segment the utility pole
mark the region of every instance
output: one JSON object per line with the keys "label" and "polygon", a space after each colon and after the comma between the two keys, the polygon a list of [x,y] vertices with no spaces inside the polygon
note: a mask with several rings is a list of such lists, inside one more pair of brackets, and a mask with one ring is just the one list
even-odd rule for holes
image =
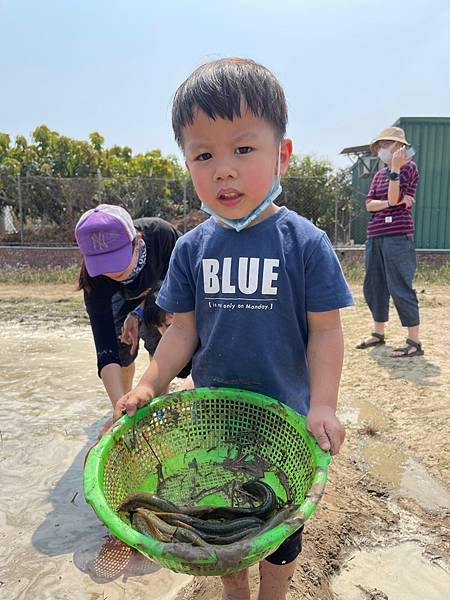
{"label": "utility pole", "polygon": [[23,245],[24,239],[24,235],[23,228],[24,230],[23,217],[22,195],[21,184],[21,177],[19,172],[17,175],[17,189],[19,208],[20,231],[20,239],[21,245]]}

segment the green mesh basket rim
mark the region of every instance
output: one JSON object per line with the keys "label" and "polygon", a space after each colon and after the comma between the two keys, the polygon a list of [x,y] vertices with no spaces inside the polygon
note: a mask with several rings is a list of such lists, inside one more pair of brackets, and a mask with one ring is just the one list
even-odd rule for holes
{"label": "green mesh basket rim", "polygon": [[[84,492],[86,501],[90,504],[99,518],[117,538],[163,564],[168,564],[167,544],[141,534],[123,521],[109,506],[102,489],[104,462],[110,450],[128,429],[154,411],[169,406],[175,402],[187,402],[199,398],[242,398],[248,403],[255,404],[275,413],[301,433],[309,448],[314,465],[310,489],[303,502],[294,513],[290,514],[287,521],[283,521],[271,529],[254,537],[252,541],[252,554],[256,557],[263,554],[266,547],[282,542],[305,522],[313,514],[322,495],[328,478],[328,467],[331,460],[330,453],[321,449],[314,437],[306,430],[306,417],[277,400],[258,393],[234,388],[222,388],[197,388],[169,394],[157,397],[137,411],[133,417],[124,414],[88,453],[84,469]],[[211,559],[193,559],[192,563],[199,566],[213,563]],[[174,555],[170,568],[176,570],[177,559]],[[199,573],[193,568],[192,572]]]}

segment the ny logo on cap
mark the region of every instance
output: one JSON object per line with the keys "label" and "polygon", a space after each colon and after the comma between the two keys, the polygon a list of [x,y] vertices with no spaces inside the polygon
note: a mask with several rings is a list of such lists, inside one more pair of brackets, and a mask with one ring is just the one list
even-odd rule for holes
{"label": "ny logo on cap", "polygon": [[96,232],[92,233],[91,238],[94,250],[107,250],[109,247],[107,241],[106,241],[104,233],[100,232]]}

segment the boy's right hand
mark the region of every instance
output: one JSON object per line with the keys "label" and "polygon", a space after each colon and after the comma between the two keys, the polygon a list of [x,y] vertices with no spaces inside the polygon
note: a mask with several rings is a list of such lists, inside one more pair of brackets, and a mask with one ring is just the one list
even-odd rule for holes
{"label": "boy's right hand", "polygon": [[155,395],[153,389],[144,385],[139,384],[132,390],[120,398],[116,403],[114,408],[113,419],[115,421],[120,418],[123,414],[127,413],[129,416],[133,416],[138,408],[148,403]]}

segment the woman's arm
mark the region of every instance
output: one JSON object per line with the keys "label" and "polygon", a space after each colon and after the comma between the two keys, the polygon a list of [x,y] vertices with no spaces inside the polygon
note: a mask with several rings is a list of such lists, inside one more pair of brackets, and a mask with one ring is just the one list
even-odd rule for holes
{"label": "woman's arm", "polygon": [[387,200],[381,200],[376,198],[379,194],[378,189],[380,177],[383,177],[384,170],[383,170],[376,173],[372,181],[369,191],[367,195],[366,204],[366,210],[369,212],[376,212],[387,209],[389,205]]}
{"label": "woman's arm", "polygon": [[374,199],[366,202],[366,210],[369,212],[377,212],[383,210],[384,210],[389,207],[388,201],[386,200],[378,200]]}
{"label": "woman's arm", "polygon": [[[394,181],[392,180],[389,181],[388,192],[388,206],[396,206],[398,202],[400,195],[400,181],[399,179]],[[400,171],[395,171],[398,172]]]}
{"label": "woman's arm", "polygon": [[[407,150],[405,146],[395,151],[392,158],[391,168],[391,172],[400,174],[401,169],[408,161],[407,154]],[[388,193],[388,202],[390,206],[396,206],[399,201],[400,197],[401,187],[401,180],[399,175],[399,179],[395,180],[396,181],[390,180],[389,182]]]}
{"label": "woman's arm", "polygon": [[189,361],[192,357],[198,345],[198,339],[195,324],[195,312],[191,312],[174,314],[174,319],[171,325],[166,331],[159,342],[153,358],[149,366],[136,387],[117,402],[114,411],[114,419],[118,418],[126,411],[130,416],[134,415],[138,408],[165,391],[170,382]]}
{"label": "woman's arm", "polygon": [[338,393],[343,361],[343,337],[339,309],[325,312],[307,312],[308,336],[307,355],[310,383],[310,408],[307,418],[307,426],[323,450],[330,450],[332,454],[336,454],[342,445],[345,435],[345,431],[335,415],[337,405]]}
{"label": "woman's arm", "polygon": [[114,408],[117,402],[131,387],[131,383],[126,388],[126,375],[123,371],[132,368],[134,371],[134,364],[130,365],[130,367],[125,368],[116,363],[107,364],[101,371],[100,376],[104,386]]}

